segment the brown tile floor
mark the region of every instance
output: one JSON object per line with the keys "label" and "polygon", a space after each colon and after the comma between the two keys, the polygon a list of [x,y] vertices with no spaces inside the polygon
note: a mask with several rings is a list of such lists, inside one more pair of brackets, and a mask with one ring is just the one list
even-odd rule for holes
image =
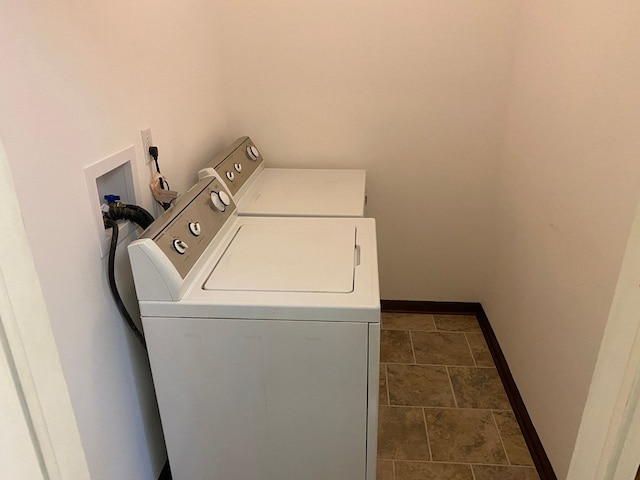
{"label": "brown tile floor", "polygon": [[383,313],[381,338],[380,399],[378,457],[378,480],[538,480],[537,474],[478,324],[474,316]]}

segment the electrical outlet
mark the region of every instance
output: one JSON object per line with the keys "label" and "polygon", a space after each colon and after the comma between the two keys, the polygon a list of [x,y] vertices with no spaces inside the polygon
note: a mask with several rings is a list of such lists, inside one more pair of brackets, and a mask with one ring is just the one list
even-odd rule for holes
{"label": "electrical outlet", "polygon": [[149,147],[153,145],[151,130],[150,128],[145,128],[147,129],[141,130],[142,143],[144,152],[145,164],[149,164],[153,159],[149,153]]}

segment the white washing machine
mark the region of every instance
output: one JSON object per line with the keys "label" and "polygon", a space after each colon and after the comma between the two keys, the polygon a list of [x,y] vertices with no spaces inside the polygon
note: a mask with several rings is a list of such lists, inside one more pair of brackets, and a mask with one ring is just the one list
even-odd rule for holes
{"label": "white washing machine", "polygon": [[366,174],[366,170],[346,169],[300,169],[266,168],[261,154],[249,137],[241,137],[211,161],[207,168],[200,171],[200,177],[215,173],[222,179],[233,196],[240,215],[255,216],[308,216],[331,217],[360,217],[364,216]]}
{"label": "white washing machine", "polygon": [[228,480],[375,480],[376,459],[380,314],[375,227],[374,219],[356,218],[240,217],[219,179],[208,176],[186,193],[128,248],[171,467],[175,480],[223,479]]}

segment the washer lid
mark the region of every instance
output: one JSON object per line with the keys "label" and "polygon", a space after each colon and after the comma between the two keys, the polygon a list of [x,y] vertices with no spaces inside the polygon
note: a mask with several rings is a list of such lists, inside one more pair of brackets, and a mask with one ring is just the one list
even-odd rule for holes
{"label": "washer lid", "polygon": [[246,224],[241,227],[215,267],[204,286],[205,290],[279,291],[284,292],[309,292],[348,293],[353,291],[354,279],[356,227],[352,225],[334,225],[328,228],[326,224],[291,225],[261,224]]}

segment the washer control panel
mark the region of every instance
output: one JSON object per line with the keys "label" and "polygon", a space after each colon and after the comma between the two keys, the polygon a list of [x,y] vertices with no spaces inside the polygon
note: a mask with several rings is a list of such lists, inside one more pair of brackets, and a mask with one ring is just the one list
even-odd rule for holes
{"label": "washer control panel", "polygon": [[207,177],[199,182],[181,197],[177,201],[174,206],[165,212],[142,234],[140,238],[151,238],[171,262],[183,280],[236,208],[231,197],[217,178]]}
{"label": "washer control panel", "polygon": [[232,195],[236,195],[239,190],[263,161],[263,158],[258,149],[253,143],[249,137],[241,137],[208,164],[207,168],[214,168],[217,173],[222,177]]}

